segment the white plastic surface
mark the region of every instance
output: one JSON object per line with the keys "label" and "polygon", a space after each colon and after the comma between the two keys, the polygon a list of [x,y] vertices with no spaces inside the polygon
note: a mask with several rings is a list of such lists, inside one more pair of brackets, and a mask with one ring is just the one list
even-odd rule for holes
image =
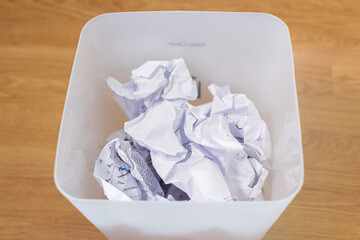
{"label": "white plastic surface", "polygon": [[[259,239],[265,234],[302,187],[304,174],[301,136],[292,52],[288,28],[281,20],[271,15],[258,13],[190,12],[136,12],[134,13],[117,13],[101,15],[89,21],[82,30],[70,80],[59,136],[55,167],[55,182],[60,192],[68,199],[106,236],[110,239],[146,238],[153,235],[170,236],[185,236],[198,239]],[[126,118],[112,98],[104,78],[112,76],[124,82],[129,81],[130,71],[148,60],[166,60],[180,57],[184,58],[191,74],[201,81],[201,98],[191,104],[196,104],[211,101],[211,96],[206,87],[214,82],[220,85],[230,84],[233,93],[245,93],[255,104],[269,128],[273,150],[270,160],[271,171],[263,189],[265,201],[253,202],[207,203],[172,202],[121,202],[105,200],[103,191],[93,176],[94,164],[107,136],[112,132],[122,128]]]}

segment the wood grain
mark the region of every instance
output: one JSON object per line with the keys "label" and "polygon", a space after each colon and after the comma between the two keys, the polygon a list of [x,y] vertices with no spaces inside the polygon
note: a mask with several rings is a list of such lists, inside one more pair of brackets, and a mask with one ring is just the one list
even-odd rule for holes
{"label": "wood grain", "polygon": [[305,166],[305,183],[303,189],[268,233],[264,239],[360,239],[360,100],[360,2],[356,0],[348,1],[281,1],[240,1],[234,0],[186,1],[134,0],[112,1],[89,0],[85,1],[28,1],[2,0],[0,4],[0,239],[104,239],[103,235],[93,226],[56,190],[53,180],[53,170],[58,131],[70,73],[79,35],[83,25],[94,16],[109,12],[161,10],[196,10],[250,12],[266,12],[278,16],[288,24],[292,37],[303,139]]}

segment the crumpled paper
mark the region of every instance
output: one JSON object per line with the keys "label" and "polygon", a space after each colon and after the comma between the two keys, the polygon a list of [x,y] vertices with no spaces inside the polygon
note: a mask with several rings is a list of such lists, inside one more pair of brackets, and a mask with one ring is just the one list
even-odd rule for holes
{"label": "crumpled paper", "polygon": [[165,196],[159,183],[154,174],[149,167],[145,159],[132,147],[130,143],[119,138],[116,138],[108,143],[102,150],[98,159],[96,162],[94,176],[99,180],[102,185],[104,185],[104,181],[110,184],[120,191],[124,193],[124,195],[119,194],[105,193],[109,199],[124,200],[149,200],[153,200],[156,195]]}
{"label": "crumpled paper", "polygon": [[[119,193],[108,192],[123,192],[131,200],[151,200],[158,201],[189,200],[197,202],[210,201],[232,201],[262,199],[261,189],[268,174],[269,160],[271,149],[269,132],[266,123],[261,119],[258,111],[253,103],[243,94],[231,94],[229,86],[220,87],[214,84],[209,85],[209,89],[213,96],[212,102],[198,106],[191,105],[187,101],[196,99],[197,95],[196,84],[192,79],[183,59],[175,59],[171,61],[150,61],[132,71],[131,81],[123,85],[113,78],[107,78],[108,85],[114,92],[114,98],[130,119],[124,126],[124,130],[116,132],[110,136],[108,145],[114,146],[120,159],[127,165],[131,173],[126,184],[133,187],[131,194],[126,192],[126,187],[114,184],[113,177],[100,172],[109,170],[100,166],[94,168],[107,196],[123,196]],[[103,150],[100,156],[107,154],[106,162],[115,163],[108,150]],[[106,188],[106,183],[114,185],[115,189]],[[116,167],[121,167],[116,157]],[[115,178],[121,174],[115,171]],[[137,188],[132,180],[136,180]],[[148,174],[142,174],[145,169]],[[142,195],[139,199],[139,190]]]}
{"label": "crumpled paper", "polygon": [[195,100],[197,97],[196,83],[193,81],[191,76],[183,59],[182,58],[171,61],[149,61],[138,68],[132,71],[131,80],[125,84],[122,84],[110,76],[107,80],[108,86],[112,89],[114,93],[113,97],[118,104],[122,109],[129,119],[133,119],[157,103],[163,100],[186,102],[188,100]]}

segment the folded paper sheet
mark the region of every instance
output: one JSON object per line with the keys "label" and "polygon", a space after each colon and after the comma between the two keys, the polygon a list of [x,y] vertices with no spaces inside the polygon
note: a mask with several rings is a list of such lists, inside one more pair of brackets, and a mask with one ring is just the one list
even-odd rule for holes
{"label": "folded paper sheet", "polygon": [[152,200],[157,201],[190,200],[195,202],[210,201],[232,201],[262,199],[261,189],[268,174],[268,163],[271,151],[270,138],[266,123],[262,120],[254,104],[243,94],[231,94],[229,86],[222,87],[212,84],[209,89],[213,96],[213,102],[197,106],[190,105],[187,100],[194,100],[197,96],[196,84],[192,79],[183,59],[176,59],[172,61],[150,61],[132,71],[131,81],[123,85],[114,78],[107,78],[108,85],[114,92],[113,97],[130,119],[125,125],[123,130],[114,133],[108,138],[109,142],[102,151],[96,164],[94,174],[104,189],[104,193],[109,199],[130,200]]}

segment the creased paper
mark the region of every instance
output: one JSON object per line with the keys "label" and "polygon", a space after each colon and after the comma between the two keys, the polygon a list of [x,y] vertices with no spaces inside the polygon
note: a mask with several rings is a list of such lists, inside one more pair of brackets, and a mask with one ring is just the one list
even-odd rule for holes
{"label": "creased paper", "polygon": [[254,104],[243,94],[232,94],[228,85],[222,87],[212,84],[208,87],[213,97],[213,101],[199,106],[192,106],[187,100],[195,100],[197,96],[197,89],[183,59],[175,59],[171,61],[149,61],[133,71],[129,82],[122,84],[114,78],[109,77],[106,82],[113,91],[113,97],[130,120],[124,123],[124,129],[111,134],[96,163],[94,175],[103,187],[105,195],[110,199],[129,201],[134,200],[148,200],[164,202],[189,200],[194,202],[215,201],[232,201],[262,199],[262,187],[269,172],[269,161],[271,150],[269,131]]}

